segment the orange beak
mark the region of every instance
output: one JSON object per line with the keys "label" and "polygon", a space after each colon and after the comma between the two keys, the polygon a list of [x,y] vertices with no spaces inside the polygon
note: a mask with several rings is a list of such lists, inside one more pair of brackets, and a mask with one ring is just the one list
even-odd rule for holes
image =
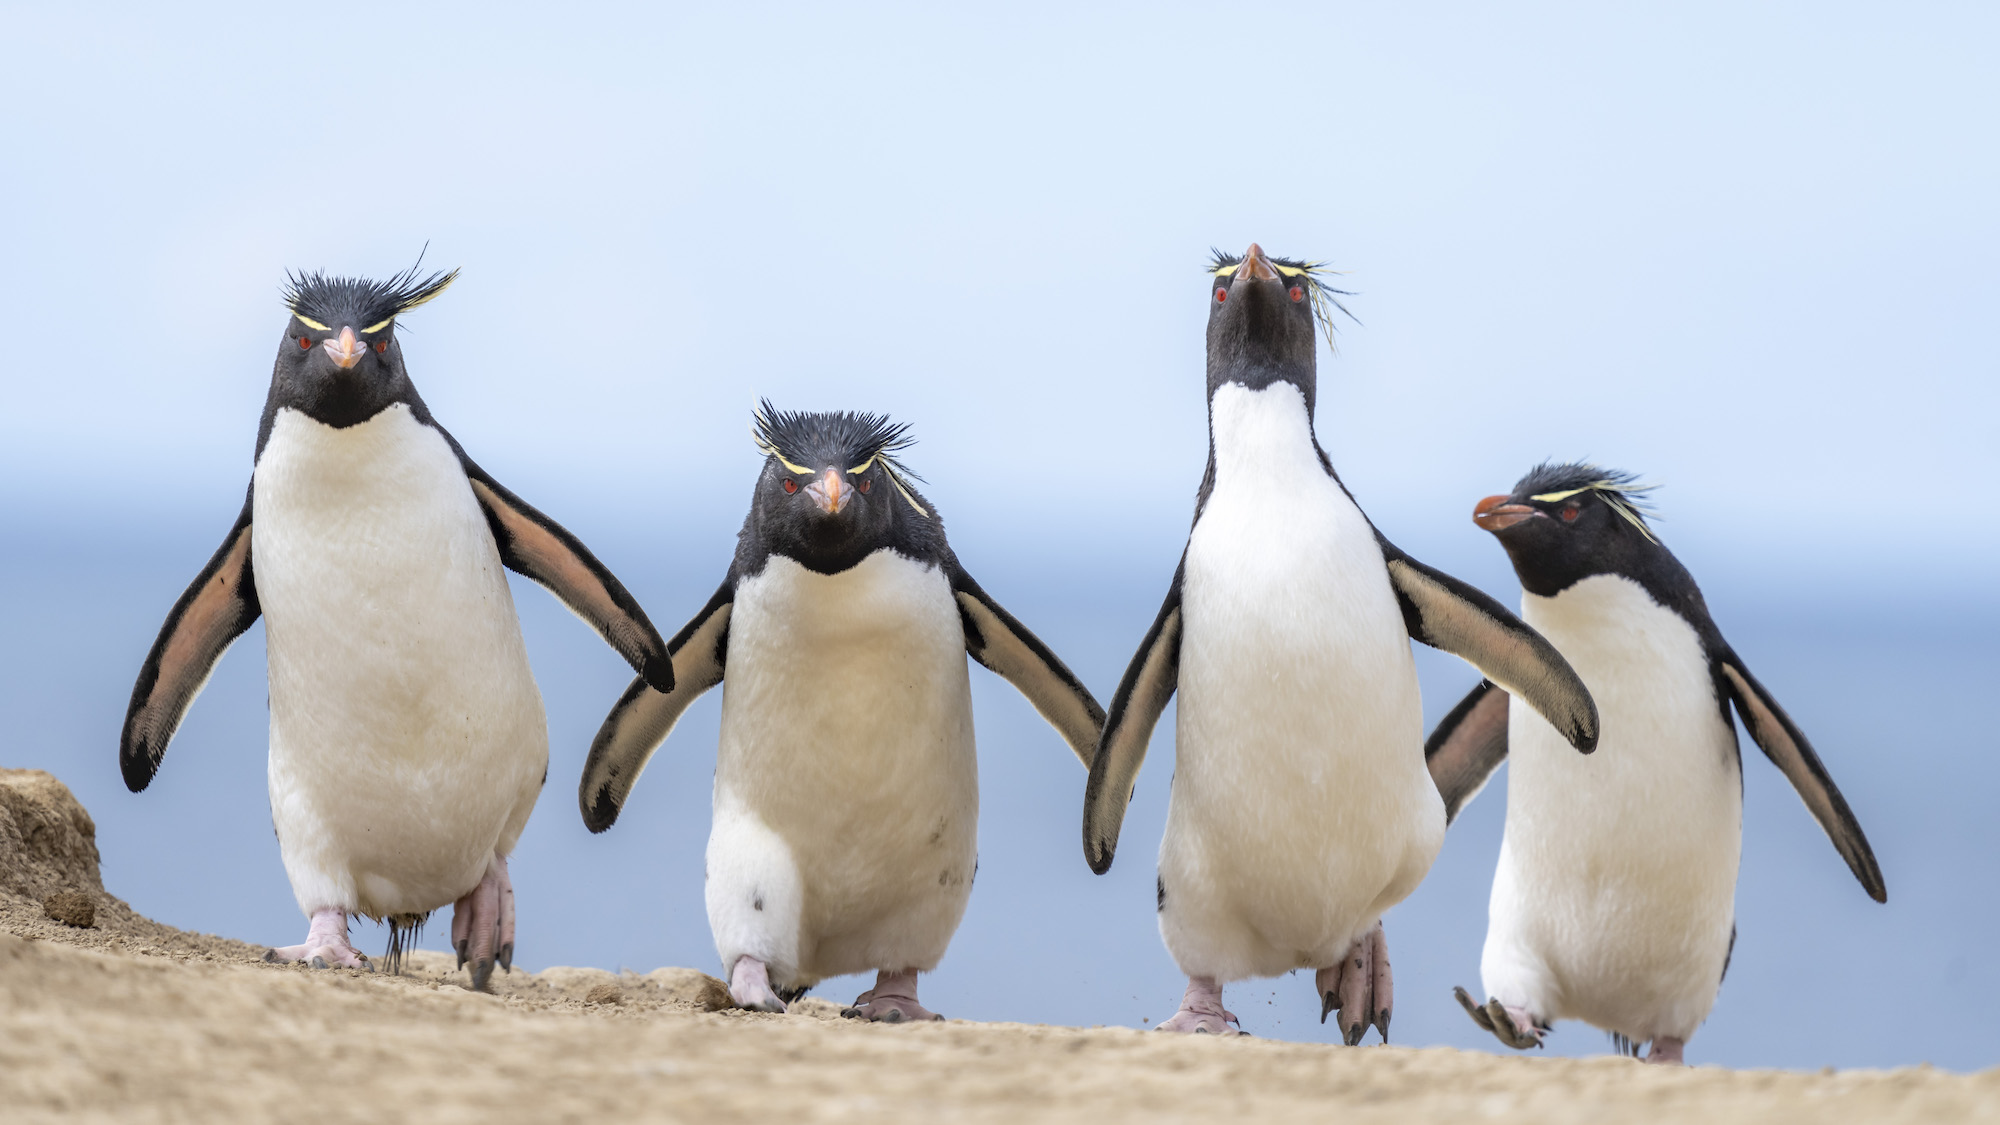
{"label": "orange beak", "polygon": [[827,514],[837,514],[848,504],[854,490],[845,484],[838,469],[828,468],[822,477],[807,487],[807,491],[821,511]]}
{"label": "orange beak", "polygon": [[349,369],[359,362],[366,350],[365,345],[359,342],[355,333],[351,326],[344,326],[338,336],[324,341],[322,347],[338,368]]}
{"label": "orange beak", "polygon": [[1254,281],[1275,280],[1280,276],[1271,265],[1258,244],[1253,242],[1248,248],[1234,276],[1237,279],[1246,279]]}
{"label": "orange beak", "polygon": [[1485,530],[1496,533],[1538,514],[1537,510],[1529,506],[1510,502],[1512,498],[1502,495],[1485,497],[1476,506],[1473,518],[1476,525]]}

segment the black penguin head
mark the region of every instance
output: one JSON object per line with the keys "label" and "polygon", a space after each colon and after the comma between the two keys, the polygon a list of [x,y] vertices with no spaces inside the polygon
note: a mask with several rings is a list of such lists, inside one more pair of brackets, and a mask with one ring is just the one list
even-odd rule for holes
{"label": "black penguin head", "polygon": [[933,519],[930,510],[904,479],[913,475],[896,455],[914,443],[904,424],[892,424],[885,415],[849,412],[785,412],[762,400],[753,419],[753,437],[767,458],[755,490],[748,528],[766,552],[784,555],[817,572],[831,574],[846,570],[882,547],[900,547],[914,535],[924,538]]}
{"label": "black penguin head", "polygon": [[1680,569],[1648,527],[1645,494],[1653,487],[1638,484],[1634,475],[1581,462],[1561,464],[1544,462],[1524,476],[1509,495],[1488,496],[1477,504],[1473,519],[1478,526],[1494,534],[1509,555],[1525,590],[1541,596],[1552,596],[1580,580],[1597,574],[1617,574],[1645,581],[1664,568]]}
{"label": "black penguin head", "polygon": [[292,314],[280,346],[272,380],[275,404],[295,408],[328,425],[343,427],[367,420],[394,402],[410,402],[414,396],[396,337],[397,317],[437,297],[456,279],[457,270],[419,278],[415,266],[384,281],[331,277],[318,273],[289,275],[284,299]]}
{"label": "black penguin head", "polygon": [[1210,270],[1210,312],[1207,330],[1207,367],[1209,396],[1228,383],[1237,383],[1256,391],[1281,380],[1299,386],[1310,414],[1316,399],[1315,322],[1332,339],[1331,309],[1347,312],[1337,297],[1349,295],[1326,284],[1324,263],[1267,257],[1254,242],[1240,258],[1214,250]]}

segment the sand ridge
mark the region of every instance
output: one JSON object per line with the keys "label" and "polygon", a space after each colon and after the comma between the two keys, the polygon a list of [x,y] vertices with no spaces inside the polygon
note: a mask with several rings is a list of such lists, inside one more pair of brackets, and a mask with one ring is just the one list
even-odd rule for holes
{"label": "sand ridge", "polygon": [[[692,969],[663,969],[641,975],[575,967],[496,975],[494,995],[470,993],[448,955],[414,952],[403,976],[263,963],[261,947],[154,924],[96,887],[96,856],[81,808],[63,810],[54,778],[0,770],[0,855],[0,1120],[159,1121],[275,1120],[350,1121],[1027,1121],[1108,1123],[1171,1120],[1402,1122],[1531,1121],[1546,1125],[1635,1120],[1734,1122],[1970,1121],[2000,1118],[2000,1069],[1967,1076],[1927,1068],[1829,1073],[1651,1068],[1619,1057],[1571,1060],[1428,1048],[1364,1047],[1167,1035],[1139,1030],[963,1022],[892,1026],[842,1020],[834,1003],[808,997],[783,1016],[729,1009],[722,982]],[[94,895],[99,925],[82,930],[47,918],[35,897],[58,889]]]}

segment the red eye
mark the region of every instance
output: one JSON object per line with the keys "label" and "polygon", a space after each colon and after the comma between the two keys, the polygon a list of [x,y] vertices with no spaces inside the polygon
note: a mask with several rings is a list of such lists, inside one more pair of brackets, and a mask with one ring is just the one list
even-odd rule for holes
{"label": "red eye", "polygon": [[1578,518],[1579,510],[1575,505],[1565,507],[1562,511],[1561,518],[1566,522],[1573,522]]}
{"label": "red eye", "polygon": [[787,494],[791,494],[796,493],[798,486],[795,480],[790,477],[785,477],[782,481],[782,487]]}
{"label": "red eye", "polygon": [[1302,287],[1294,286],[1289,291],[1289,296],[1292,301],[1296,303],[1302,300],[1304,296],[1304,291]]}
{"label": "red eye", "polygon": [[1215,299],[1218,303],[1222,303],[1226,301],[1227,293],[1227,289],[1218,287],[1215,292]]}
{"label": "red eye", "polygon": [[869,492],[872,484],[871,480],[865,478],[856,485],[858,491],[866,495]]}
{"label": "red eye", "polygon": [[376,342],[373,349],[379,354],[386,352],[388,345],[388,341],[384,339]]}
{"label": "red eye", "polygon": [[304,336],[298,337],[298,343],[302,350],[309,350],[311,346],[309,338]]}

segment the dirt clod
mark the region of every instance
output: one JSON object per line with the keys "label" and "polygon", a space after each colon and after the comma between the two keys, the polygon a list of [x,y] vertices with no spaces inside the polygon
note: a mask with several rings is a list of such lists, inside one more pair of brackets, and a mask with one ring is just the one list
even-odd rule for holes
{"label": "dirt clod", "polygon": [[614,1005],[620,1003],[623,998],[623,993],[619,986],[609,983],[603,983],[592,987],[585,996],[585,1002],[595,1004],[609,1004]]}
{"label": "dirt clod", "polygon": [[73,927],[90,928],[95,925],[96,917],[95,903],[92,897],[75,891],[59,891],[43,899],[42,905],[45,915],[50,919]]}

